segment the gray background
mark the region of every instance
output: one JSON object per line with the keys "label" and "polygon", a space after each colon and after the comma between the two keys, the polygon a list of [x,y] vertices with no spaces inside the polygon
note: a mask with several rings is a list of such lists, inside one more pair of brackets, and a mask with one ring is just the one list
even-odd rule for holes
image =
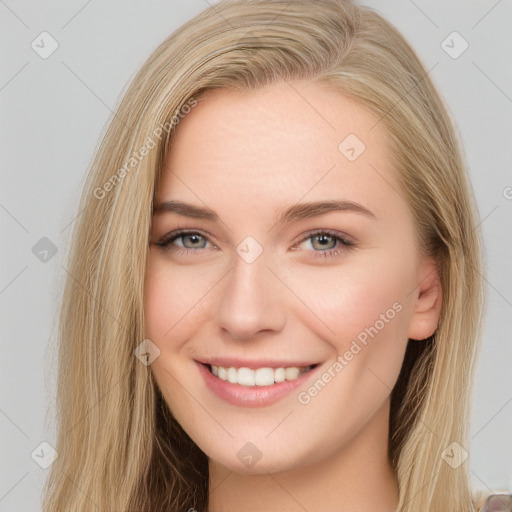
{"label": "gray background", "polygon": [[[0,72],[2,166],[0,197],[1,248],[0,295],[2,334],[0,421],[2,460],[0,487],[0,512],[40,511],[40,492],[46,473],[30,456],[43,440],[54,444],[53,410],[55,377],[49,342],[55,338],[56,315],[65,273],[66,255],[81,188],[104,129],[129,82],[153,49],[177,27],[209,5],[207,0],[169,1],[70,0],[66,3],[0,0],[0,28],[3,63]],[[475,487],[490,490],[512,488],[512,284],[511,259],[512,207],[511,140],[512,76],[510,65],[512,0],[484,1],[368,0],[364,3],[377,9],[400,29],[417,51],[448,104],[460,132],[478,204],[486,246],[486,287],[488,303],[471,420],[470,468]],[[45,60],[30,46],[43,30],[49,32],[60,46]],[[58,253],[40,253],[40,238],[50,239]],[[455,59],[465,42],[451,33],[457,31],[470,47]]]}

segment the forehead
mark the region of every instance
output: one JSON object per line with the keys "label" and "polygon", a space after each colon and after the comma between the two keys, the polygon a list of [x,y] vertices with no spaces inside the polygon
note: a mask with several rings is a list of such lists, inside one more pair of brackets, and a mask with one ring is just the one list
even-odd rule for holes
{"label": "forehead", "polygon": [[251,91],[238,91],[223,89],[209,91],[180,123],[172,140],[157,195],[158,200],[180,199],[205,204],[222,209],[236,209],[239,215],[252,215],[254,211],[275,210],[281,205],[304,201],[347,199],[364,203],[372,202],[377,210],[385,207],[386,201],[398,199],[398,185],[391,160],[391,151],[384,127],[377,116],[363,106],[335,91],[309,80],[275,84]]}

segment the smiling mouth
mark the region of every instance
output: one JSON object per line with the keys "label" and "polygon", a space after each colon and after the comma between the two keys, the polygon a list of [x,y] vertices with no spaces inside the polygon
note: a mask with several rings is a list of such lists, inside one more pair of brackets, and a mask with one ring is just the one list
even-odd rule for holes
{"label": "smiling mouth", "polygon": [[213,375],[219,379],[233,384],[237,384],[248,387],[263,386],[270,386],[287,381],[293,381],[317,366],[317,364],[301,367],[283,367],[277,368],[265,367],[254,369],[243,367],[225,367],[206,364],[206,366]]}

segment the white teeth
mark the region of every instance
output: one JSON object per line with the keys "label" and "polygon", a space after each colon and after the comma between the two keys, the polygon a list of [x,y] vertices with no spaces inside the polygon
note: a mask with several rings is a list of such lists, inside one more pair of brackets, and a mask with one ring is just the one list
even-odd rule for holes
{"label": "white teeth", "polygon": [[227,368],[219,366],[211,366],[211,370],[212,374],[225,381],[246,386],[267,386],[286,381],[294,380],[304,373],[310,370],[311,366],[299,368],[300,367],[276,368],[265,367],[254,370],[246,367],[237,368],[231,367]]}
{"label": "white teeth", "polygon": [[291,367],[289,368],[285,368],[284,371],[285,375],[285,379],[288,381],[296,379],[298,376],[300,371],[299,368],[295,367]]}
{"label": "white teeth", "polygon": [[227,370],[227,374],[228,380],[230,383],[237,383],[237,370],[234,368],[232,367]]}
{"label": "white teeth", "polygon": [[255,384],[255,371],[251,369],[243,367],[238,369],[237,375],[238,379],[237,378],[237,383],[245,386],[254,386]]}
{"label": "white teeth", "polygon": [[255,384],[258,386],[266,386],[274,384],[274,370],[271,368],[260,368],[255,371]]}
{"label": "white teeth", "polygon": [[283,382],[285,381],[285,369],[283,368],[278,368],[274,370],[274,379],[276,383]]}

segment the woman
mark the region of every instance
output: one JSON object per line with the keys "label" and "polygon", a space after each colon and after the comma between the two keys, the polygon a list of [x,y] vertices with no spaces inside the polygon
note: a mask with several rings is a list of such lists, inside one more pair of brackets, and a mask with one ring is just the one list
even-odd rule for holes
{"label": "woman", "polygon": [[468,475],[468,410],[482,310],[481,256],[474,201],[450,119],[424,68],[400,34],[376,13],[343,0],[305,1],[253,0],[220,2],[181,27],[151,55],[129,88],[105,136],[87,180],[80,207],[84,210],[75,232],[62,309],[58,404],[60,415],[58,453],[46,489],[44,510],[166,511],[289,510],[470,511],[481,505],[471,492]]}

